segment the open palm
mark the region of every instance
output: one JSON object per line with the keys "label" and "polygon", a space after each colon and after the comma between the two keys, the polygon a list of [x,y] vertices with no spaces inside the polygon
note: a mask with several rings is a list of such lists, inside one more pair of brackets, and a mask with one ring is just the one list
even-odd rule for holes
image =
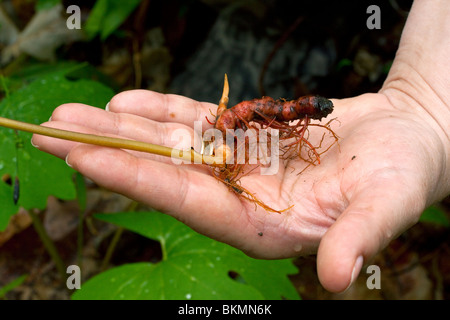
{"label": "open palm", "polygon": [[[332,129],[341,137],[340,143],[323,155],[320,165],[310,167],[299,176],[299,168],[304,167],[303,160],[292,160],[280,169],[276,175],[264,176],[254,173],[242,178],[242,185],[271,207],[281,209],[294,205],[292,209],[282,214],[270,213],[239,197],[212,176],[209,168],[203,165],[174,165],[171,159],[143,153],[85,145],[38,136],[33,136],[33,143],[41,149],[66,159],[76,169],[99,184],[173,216],[199,232],[239,248],[251,256],[262,258],[282,258],[313,253],[319,249],[319,271],[323,267],[322,280],[332,290],[334,281],[337,290],[350,281],[349,267],[369,258],[387,243],[393,237],[416,221],[427,203],[425,176],[429,170],[420,167],[422,163],[429,163],[435,151],[433,137],[423,134],[428,129],[412,114],[407,114],[394,108],[382,94],[368,94],[350,99],[334,100],[335,112],[331,115],[339,119],[340,124],[336,122]],[[56,109],[51,121],[43,125],[74,131],[123,137],[173,147],[180,141],[170,140],[176,130],[183,129],[193,134],[193,121],[202,121],[204,130],[210,127],[205,118],[218,106],[198,102],[182,97],[139,90],[121,93],[111,101],[108,111],[77,104],[67,104]],[[333,263],[334,269],[328,280],[326,270],[329,263]],[[418,158],[417,150],[422,151]]]}

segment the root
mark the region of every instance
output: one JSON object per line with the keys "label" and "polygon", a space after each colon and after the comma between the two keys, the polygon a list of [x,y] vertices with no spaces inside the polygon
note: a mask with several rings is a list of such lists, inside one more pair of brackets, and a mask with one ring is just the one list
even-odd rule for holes
{"label": "root", "polygon": [[[299,175],[311,166],[315,166],[321,164],[321,156],[330,150],[336,143],[339,148],[339,138],[335,132],[331,128],[331,123],[338,120],[335,118],[329,121],[325,124],[317,124],[307,121],[303,123],[299,122],[296,126],[292,126],[293,131],[282,138],[284,140],[294,139],[295,140],[280,148],[282,149],[283,159],[294,159],[298,158],[309,164],[297,175]],[[319,127],[326,130],[322,137],[317,145],[312,145],[309,141],[309,127]],[[324,145],[327,137],[331,138],[332,142],[325,146]]]}
{"label": "root", "polygon": [[240,197],[246,200],[255,204],[255,210],[259,206],[268,212],[276,213],[280,214],[289,210],[293,207],[293,205],[285,209],[281,210],[277,210],[267,205],[256,197],[253,193],[248,190],[241,185],[240,180],[241,178],[257,168],[257,167],[246,173],[243,172],[243,165],[236,165],[236,166],[221,168],[214,168],[212,173],[215,178],[227,186],[231,192],[233,192]]}
{"label": "root", "polygon": [[[336,144],[340,147],[338,142],[339,138],[331,128],[331,123],[337,120],[333,119],[324,124],[311,123],[311,119],[305,115],[299,118],[295,124],[290,121],[277,120],[276,116],[270,117],[260,111],[262,109],[254,108],[254,117],[243,117],[232,109],[227,110],[229,89],[227,76],[225,74],[225,79],[223,93],[217,111],[217,115],[222,115],[226,110],[228,113],[228,117],[232,118],[237,128],[243,129],[245,131],[251,129],[255,130],[259,141],[259,133],[261,129],[270,129],[278,130],[281,156],[282,160],[299,159],[305,161],[307,165],[299,174],[303,172],[311,166],[315,166],[321,164],[321,156],[332,148]],[[253,169],[248,172],[244,172],[244,168],[248,163],[248,155],[250,148],[247,135],[242,142],[235,134],[233,148],[228,145],[227,148],[234,150],[235,156],[235,163],[229,164],[219,167],[215,166],[211,166],[213,176],[228,187],[230,191],[236,194],[237,196],[255,204],[255,210],[258,206],[269,212],[278,213],[280,214],[291,209],[294,206],[281,210],[277,210],[267,205],[259,199],[256,195],[245,188],[241,185],[240,180],[243,176],[247,175],[255,169]],[[313,145],[309,140],[310,134],[309,127],[319,127],[325,129],[325,131],[317,145]],[[245,152],[245,162],[242,164],[236,161],[238,152]],[[327,112],[333,109],[332,103],[326,99],[319,98],[323,100],[313,100],[322,103],[325,99],[332,106],[326,104]],[[271,146],[273,134],[272,133],[267,133],[267,143]],[[249,106],[251,102],[241,103],[241,110],[245,110],[243,106]],[[325,141],[328,141],[331,136],[332,142],[325,146]],[[314,120],[321,118],[313,115]],[[258,162],[264,159],[258,158]],[[320,113],[324,111],[319,109]],[[286,119],[285,116],[280,119]],[[212,123],[207,119],[210,124]]]}

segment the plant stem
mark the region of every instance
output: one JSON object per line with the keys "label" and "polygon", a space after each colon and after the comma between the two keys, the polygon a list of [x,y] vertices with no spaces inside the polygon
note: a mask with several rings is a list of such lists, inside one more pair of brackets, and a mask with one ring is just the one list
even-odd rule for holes
{"label": "plant stem", "polygon": [[213,165],[224,163],[222,158],[212,156],[202,155],[192,150],[186,151],[148,143],[132,140],[94,135],[75,132],[36,125],[6,118],[0,117],[0,126],[46,136],[67,140],[107,147],[126,149],[131,150],[145,152],[178,159],[188,161],[192,163],[200,163]]}
{"label": "plant stem", "polygon": [[66,269],[61,257],[58,252],[56,247],[53,242],[48,235],[41,221],[37,215],[30,211],[28,211],[30,217],[31,217],[34,228],[38,234],[41,240],[54,263],[61,278],[63,281],[66,277]]}
{"label": "plant stem", "polygon": [[84,235],[83,231],[84,227],[84,219],[86,207],[86,187],[85,183],[84,178],[78,171],[75,175],[74,180],[76,188],[77,197],[79,210],[78,215],[77,239],[77,265],[82,267],[82,261],[83,255],[82,255],[84,239]]}
{"label": "plant stem", "polygon": [[77,258],[76,258],[78,266],[82,266],[83,259],[83,255],[82,253],[83,249],[84,233],[83,235],[84,217],[84,212],[80,210],[79,211],[78,221],[77,232]]}
{"label": "plant stem", "polygon": [[105,271],[106,270],[114,252],[124,230],[124,228],[123,227],[119,227],[115,232],[113,238],[110,243],[109,245],[101,266],[101,271]]}
{"label": "plant stem", "polygon": [[[101,270],[104,271],[106,270],[110,262],[114,252],[120,239],[124,229],[123,227],[119,227],[115,232],[115,233],[108,247],[104,258],[101,265]],[[126,211],[127,212],[132,212],[136,210],[139,205],[139,203],[135,201],[133,201],[129,206]]]}

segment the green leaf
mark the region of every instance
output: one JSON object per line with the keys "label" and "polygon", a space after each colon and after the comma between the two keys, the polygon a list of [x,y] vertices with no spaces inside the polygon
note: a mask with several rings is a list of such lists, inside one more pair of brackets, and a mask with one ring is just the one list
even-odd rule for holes
{"label": "green leaf", "polygon": [[[0,177],[7,175],[14,179],[18,175],[20,182],[20,196],[18,204],[26,209],[36,208],[41,209],[45,208],[48,196],[53,195],[61,199],[75,199],[76,193],[72,179],[73,171],[61,160],[38,150],[30,144],[31,134],[23,132],[16,132],[10,129],[0,128]],[[36,80],[19,90],[11,94],[0,103],[0,116],[26,122],[37,124],[47,121],[55,108],[62,104],[70,102],[78,102],[100,107],[104,107],[114,94],[110,89],[97,82],[83,79],[75,81],[68,80],[63,73],[57,72]],[[17,212],[17,206],[14,207],[12,186],[0,181],[0,230],[5,229],[11,216]]]}
{"label": "green leaf", "polygon": [[[80,79],[87,79],[100,82],[108,87],[114,88],[117,87],[113,80],[97,70],[95,67],[87,63],[80,63],[72,61],[63,61],[65,60],[52,63],[42,63],[33,61],[29,63],[25,63],[10,76],[7,80],[13,82],[9,86],[13,88],[16,87],[22,88],[23,84],[28,84],[37,79],[54,75],[62,75],[69,79],[79,80]],[[20,86],[16,85],[20,82]]]}
{"label": "green leaf", "polygon": [[2,298],[9,292],[19,286],[26,280],[27,276],[28,275],[22,275],[6,285],[0,288],[0,298]]}
{"label": "green leaf", "polygon": [[121,26],[123,23],[139,4],[141,0],[119,1],[121,0],[98,0],[93,8],[84,28],[89,38],[91,39],[97,35],[100,34],[102,40],[104,40]]}
{"label": "green leaf", "polygon": [[450,227],[450,222],[448,217],[444,211],[440,208],[436,206],[431,206],[424,211],[421,216],[420,219],[421,222],[428,222],[432,223],[446,227]]}
{"label": "green leaf", "polygon": [[61,4],[62,0],[38,0],[38,2],[36,4],[36,10],[40,11],[41,10],[46,10],[51,8],[59,4]]}
{"label": "green leaf", "polygon": [[[230,299],[300,299],[297,293],[286,275],[298,272],[291,260],[273,260],[269,261],[252,259],[240,251],[225,244],[213,240],[197,233],[172,217],[155,212],[130,212],[113,214],[97,214],[96,218],[121,226],[149,238],[160,241],[163,253],[163,260],[157,263],[139,263],[129,264],[114,268],[102,273],[86,282],[71,298],[76,299]],[[239,275],[238,281],[232,279],[229,274],[232,270]]]}
{"label": "green leaf", "polygon": [[[0,231],[4,231],[8,223],[11,216],[18,211],[19,207],[18,205],[14,204],[13,197],[13,187],[7,184],[0,180]],[[0,168],[1,168],[4,167],[4,160],[0,160]],[[2,170],[0,169],[0,173]]]}
{"label": "green leaf", "polygon": [[43,63],[33,61],[29,63],[23,63],[8,79],[10,80],[21,81],[27,84],[37,79],[57,74],[62,75],[66,75],[70,73],[84,68],[88,66],[88,64],[81,64],[76,62],[70,61],[60,61],[52,63]]}
{"label": "green leaf", "polygon": [[336,68],[338,71],[344,68],[345,67],[354,65],[353,64],[353,62],[349,59],[345,58],[341,60],[338,63]]}

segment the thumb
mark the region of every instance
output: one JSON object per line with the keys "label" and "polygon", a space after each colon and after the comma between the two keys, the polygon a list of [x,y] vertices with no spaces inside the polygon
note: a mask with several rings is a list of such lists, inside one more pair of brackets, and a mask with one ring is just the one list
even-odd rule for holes
{"label": "thumb", "polygon": [[325,234],[320,243],[317,258],[317,265],[319,280],[326,289],[333,292],[340,292],[345,290],[355,281],[363,266],[366,262],[389,243],[392,239],[417,221],[422,211],[418,206],[414,209],[407,205],[414,202],[407,201],[406,197],[410,198],[411,194],[407,195],[404,190],[400,193],[393,190],[388,190],[389,183],[377,188],[372,186],[353,195],[347,208]]}

